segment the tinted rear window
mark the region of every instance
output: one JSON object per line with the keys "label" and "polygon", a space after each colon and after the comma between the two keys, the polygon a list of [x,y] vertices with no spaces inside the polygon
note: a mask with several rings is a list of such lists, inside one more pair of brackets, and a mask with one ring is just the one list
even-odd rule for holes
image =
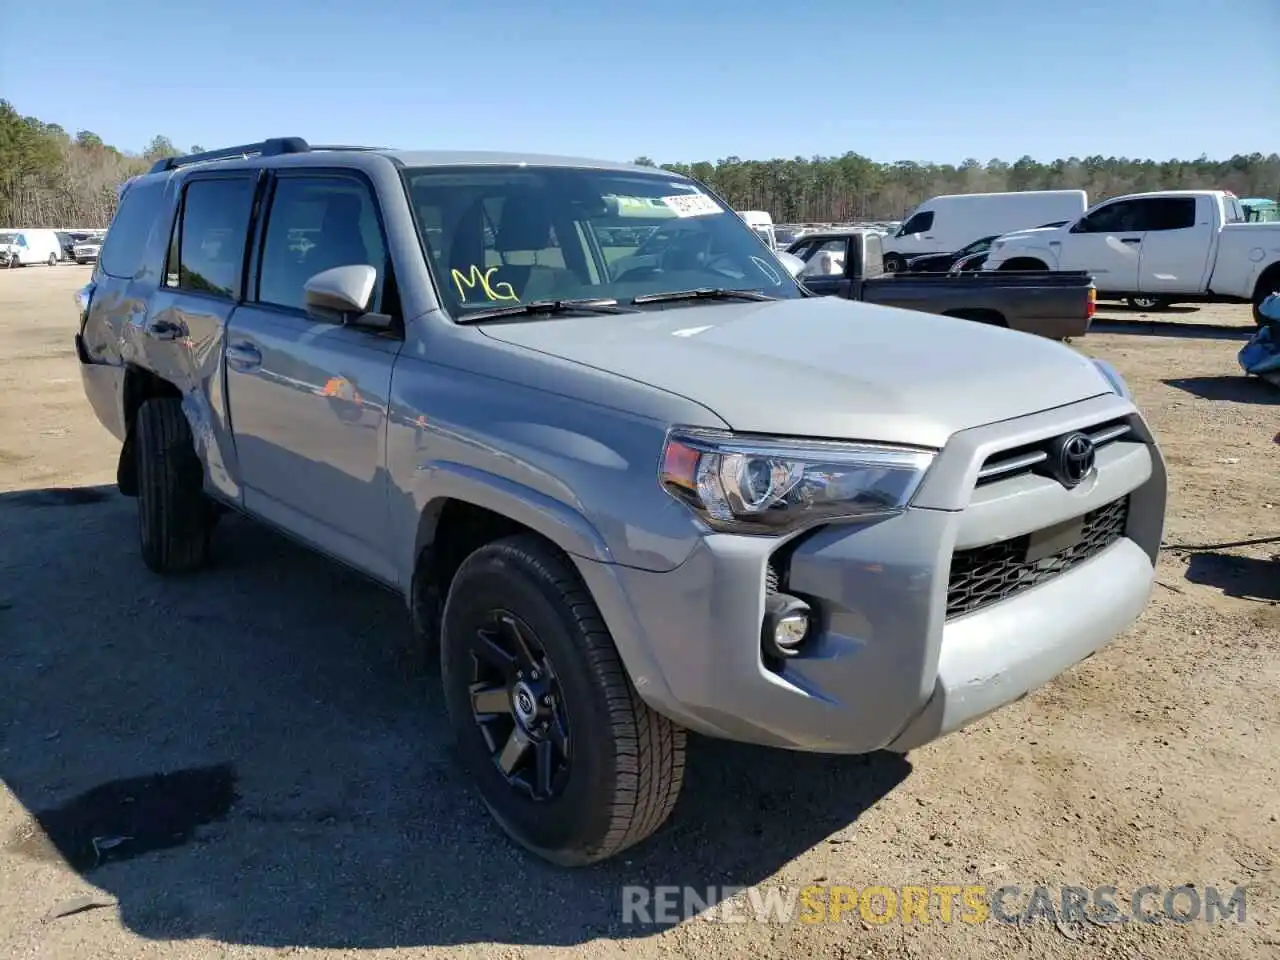
{"label": "tinted rear window", "polygon": [[162,205],[165,178],[136,182],[125,191],[116,214],[111,223],[100,253],[99,266],[102,271],[114,277],[125,279],[134,277],[141,267],[147,241]]}

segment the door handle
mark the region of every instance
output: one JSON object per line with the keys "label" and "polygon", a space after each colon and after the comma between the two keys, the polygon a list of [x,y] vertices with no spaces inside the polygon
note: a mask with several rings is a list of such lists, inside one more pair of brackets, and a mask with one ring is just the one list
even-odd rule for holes
{"label": "door handle", "polygon": [[159,320],[148,325],[145,330],[149,336],[156,340],[171,341],[186,335],[185,325],[163,320]]}
{"label": "door handle", "polygon": [[237,370],[246,372],[256,369],[261,365],[262,357],[258,348],[251,343],[242,342],[229,345],[226,349],[225,353],[228,364]]}
{"label": "door handle", "polygon": [[1137,245],[1141,243],[1141,238],[1121,238],[1123,243]]}

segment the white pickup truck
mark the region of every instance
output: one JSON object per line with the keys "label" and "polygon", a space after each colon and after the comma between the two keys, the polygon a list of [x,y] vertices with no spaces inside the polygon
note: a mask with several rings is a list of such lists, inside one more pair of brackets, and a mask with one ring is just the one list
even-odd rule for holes
{"label": "white pickup truck", "polygon": [[1177,190],[1128,195],[1099,202],[1077,220],[1060,227],[1019,231],[996,239],[984,264],[985,270],[1086,270],[1094,276],[1099,299],[1128,299],[1132,305],[1155,310],[1176,302],[1252,302],[1256,321],[1261,301],[1280,288],[1280,223],[1247,223],[1237,197],[1224,191]]}

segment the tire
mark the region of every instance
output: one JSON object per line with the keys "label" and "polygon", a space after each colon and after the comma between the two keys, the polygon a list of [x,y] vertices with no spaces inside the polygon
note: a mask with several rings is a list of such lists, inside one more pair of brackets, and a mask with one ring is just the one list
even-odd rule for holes
{"label": "tire", "polygon": [[1280,293],[1280,273],[1276,273],[1273,277],[1265,276],[1257,282],[1252,300],[1252,315],[1255,323],[1260,329],[1266,321],[1261,311],[1261,304],[1273,293]]}
{"label": "tire", "polygon": [[59,258],[56,254],[50,254],[46,264],[50,267],[54,267],[58,264]]}
{"label": "tire", "polygon": [[178,398],[159,398],[146,401],[136,414],[134,448],[137,472],[139,536],[143,559],[148,568],[157,573],[178,573],[197,569],[207,562],[212,525],[210,505],[203,492],[203,468],[195,450],[189,425]]}
{"label": "tire", "polygon": [[[686,732],[645,705],[631,684],[598,609],[568,562],[537,536],[523,534],[488,543],[466,558],[452,581],[445,604],[441,642],[441,677],[459,762],[475,782],[488,809],[510,838],[537,856],[561,866],[584,866],[610,857],[648,837],[667,820],[676,803],[683,780]],[[532,698],[544,719],[526,724],[519,721],[521,685],[532,677],[540,683]],[[509,777],[499,766],[503,746],[516,742],[520,730],[528,747]],[[502,663],[480,636],[484,630],[506,651],[518,650],[521,642],[533,655]],[[480,714],[473,707],[473,690],[482,689],[491,697]],[[539,776],[536,772],[545,749],[553,775]],[[520,683],[512,683],[516,669],[522,669]],[[567,757],[565,768],[555,766],[559,757]]]}

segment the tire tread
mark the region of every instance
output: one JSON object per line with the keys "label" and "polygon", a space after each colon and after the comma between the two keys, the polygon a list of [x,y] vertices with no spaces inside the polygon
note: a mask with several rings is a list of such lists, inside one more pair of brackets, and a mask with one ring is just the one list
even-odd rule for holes
{"label": "tire tread", "polygon": [[145,401],[135,419],[138,486],[139,531],[144,562],[155,572],[169,573],[189,571],[202,566],[208,557],[207,503],[203,493],[203,468],[194,448],[190,427],[178,399],[158,398]]}

